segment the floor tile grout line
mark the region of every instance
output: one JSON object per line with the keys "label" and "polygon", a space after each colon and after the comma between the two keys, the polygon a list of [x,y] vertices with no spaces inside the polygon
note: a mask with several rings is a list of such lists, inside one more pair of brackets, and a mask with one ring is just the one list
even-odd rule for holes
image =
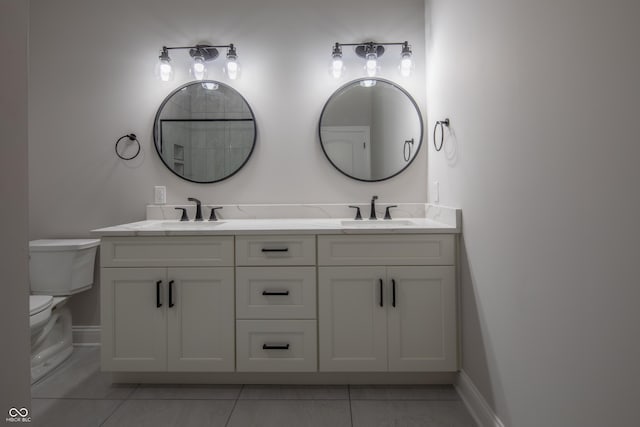
{"label": "floor tile grout line", "polygon": [[461,402],[461,399],[427,399],[405,398],[380,398],[376,399],[372,398],[366,399],[358,398],[353,399],[353,401],[372,401],[376,402],[391,401],[415,402]]}
{"label": "floor tile grout line", "polygon": [[[315,400],[328,401],[345,401],[350,399],[348,397],[340,398],[313,397],[306,397],[302,398],[298,397],[265,397],[247,398],[245,397],[237,400],[246,401],[311,401]],[[209,400],[225,400],[225,399],[211,399]],[[226,399],[227,401],[232,399]]]}
{"label": "floor tile grout line", "polygon": [[460,402],[460,399],[426,399],[404,398],[378,398],[380,399],[370,398],[366,399],[362,398],[352,398],[350,396],[342,398],[330,398],[320,397],[298,398],[276,398],[270,397],[248,398],[217,398],[195,397],[191,398],[175,397],[159,397],[137,398],[97,397],[35,397],[31,400],[87,400],[91,401],[100,400],[106,400],[119,401],[123,400],[130,401],[178,401],[233,401],[237,400],[244,401],[348,401],[375,401],[379,402],[388,401],[419,402]]}
{"label": "floor tile grout line", "polygon": [[351,386],[349,383],[347,386],[347,390],[349,403],[349,407],[350,423],[351,427],[354,427],[353,418],[352,402],[351,397]]}
{"label": "floor tile grout line", "polygon": [[[238,400],[234,398],[174,398],[176,397],[156,398],[150,397],[148,398],[138,398],[126,399],[133,402],[144,401],[216,401],[221,402]],[[119,399],[110,399],[113,400],[121,400]],[[99,400],[105,400],[103,399],[96,399]]]}
{"label": "floor tile grout line", "polygon": [[[126,400],[130,400],[131,398],[140,387],[141,384],[140,383],[136,383],[134,388],[133,386],[132,389],[128,395],[127,396]],[[112,384],[113,386],[113,383]]]}
{"label": "floor tile grout line", "polygon": [[103,421],[99,426],[101,427],[105,425],[110,418],[127,402],[126,398],[119,403]]}
{"label": "floor tile grout line", "polygon": [[114,409],[104,420],[100,425],[100,427],[104,426],[107,422],[126,402],[130,400],[131,397],[134,393],[140,386],[139,382],[138,384],[137,382],[125,399],[122,400]]}
{"label": "floor tile grout line", "polygon": [[224,427],[228,427],[230,421],[232,417],[239,400],[240,400],[240,396],[245,386],[246,385],[242,384],[239,391],[232,408],[229,414],[225,423]]}

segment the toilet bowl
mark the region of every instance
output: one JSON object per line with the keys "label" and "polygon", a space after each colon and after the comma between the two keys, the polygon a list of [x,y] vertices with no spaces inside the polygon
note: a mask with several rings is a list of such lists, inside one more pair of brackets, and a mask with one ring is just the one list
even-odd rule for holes
{"label": "toilet bowl", "polygon": [[68,296],[90,289],[93,284],[93,275],[96,251],[100,239],[56,239],[54,240],[36,240],[29,243],[30,258],[29,263],[31,295],[30,300],[31,360],[31,379],[32,384],[42,378],[72,354],[72,322],[71,313],[67,305]]}

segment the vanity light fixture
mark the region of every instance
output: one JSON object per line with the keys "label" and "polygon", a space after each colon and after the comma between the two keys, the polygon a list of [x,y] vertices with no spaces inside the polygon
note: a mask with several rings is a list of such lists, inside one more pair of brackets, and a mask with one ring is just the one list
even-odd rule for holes
{"label": "vanity light fixture", "polygon": [[227,61],[225,71],[228,77],[232,80],[236,80],[238,76],[239,70],[239,65],[237,61],[237,53],[235,48],[233,44],[230,44],[227,54]]}
{"label": "vanity light fixture", "polygon": [[360,43],[340,43],[336,42],[332,51],[332,60],[331,72],[333,77],[337,79],[341,77],[344,70],[344,65],[342,59],[342,46],[355,46],[355,53],[360,57],[365,59],[365,64],[364,68],[366,76],[374,78],[380,69],[378,59],[384,54],[385,50],[384,46],[398,45],[402,47],[401,53],[400,72],[403,77],[408,77],[411,73],[413,69],[412,56],[412,52],[408,42],[379,43],[371,41]]}
{"label": "vanity light fixture", "polygon": [[169,50],[189,50],[189,54],[192,59],[192,63],[190,67],[190,71],[194,79],[199,80],[207,80],[207,63],[216,59],[219,55],[218,48],[227,48],[227,65],[223,68],[229,79],[234,80],[238,77],[239,71],[239,65],[237,61],[237,52],[234,44],[222,45],[199,44],[194,46],[189,46],[169,47],[163,46],[155,72],[156,76],[162,81],[167,81],[172,80],[174,74],[169,55]]}
{"label": "vanity light fixture", "polygon": [[336,43],[333,49],[332,56],[332,63],[331,70],[333,77],[337,79],[340,78],[344,70],[344,64],[342,58],[342,50],[340,44]]}
{"label": "vanity light fixture", "polygon": [[402,48],[401,57],[401,62],[399,67],[401,75],[404,77],[409,77],[413,70],[412,52],[407,42],[406,41]]}

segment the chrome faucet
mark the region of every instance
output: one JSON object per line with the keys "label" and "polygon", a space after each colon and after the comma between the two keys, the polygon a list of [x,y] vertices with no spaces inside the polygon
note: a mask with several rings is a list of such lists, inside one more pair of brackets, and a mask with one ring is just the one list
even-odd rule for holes
{"label": "chrome faucet", "polygon": [[372,197],[371,204],[371,208],[369,220],[375,220],[377,219],[375,209],[375,200],[379,199],[378,198],[377,194]]}
{"label": "chrome faucet", "polygon": [[189,196],[188,200],[196,203],[196,215],[194,220],[197,221],[203,221],[201,205],[201,201],[197,199],[190,197]]}

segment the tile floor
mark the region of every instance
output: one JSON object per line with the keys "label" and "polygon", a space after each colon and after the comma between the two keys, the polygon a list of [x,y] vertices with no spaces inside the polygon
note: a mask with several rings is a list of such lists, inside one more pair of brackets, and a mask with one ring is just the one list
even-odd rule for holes
{"label": "tile floor", "polygon": [[238,427],[380,427],[384,426],[403,427],[476,427],[474,422],[452,386],[276,386],[254,385],[111,385],[109,375],[99,371],[99,349],[95,347],[78,347],[70,358],[53,373],[32,387],[32,425],[47,427],[121,426]]}

